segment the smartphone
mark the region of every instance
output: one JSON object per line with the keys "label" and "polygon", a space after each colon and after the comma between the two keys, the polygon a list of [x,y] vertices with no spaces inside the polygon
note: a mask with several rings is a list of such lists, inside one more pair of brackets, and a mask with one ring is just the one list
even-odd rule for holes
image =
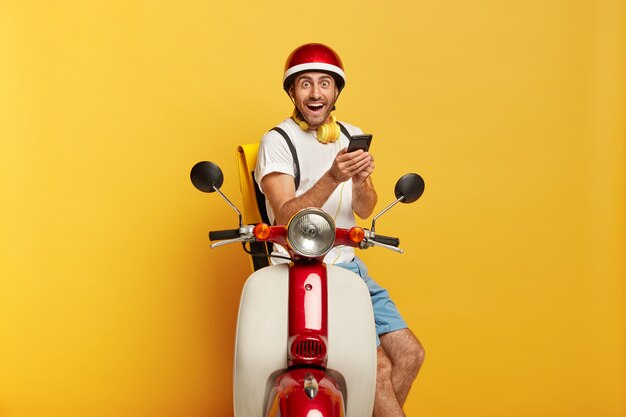
{"label": "smartphone", "polygon": [[363,134],[361,135],[353,135],[350,140],[348,148],[348,152],[352,152],[361,149],[368,152],[371,142],[372,138],[372,134]]}

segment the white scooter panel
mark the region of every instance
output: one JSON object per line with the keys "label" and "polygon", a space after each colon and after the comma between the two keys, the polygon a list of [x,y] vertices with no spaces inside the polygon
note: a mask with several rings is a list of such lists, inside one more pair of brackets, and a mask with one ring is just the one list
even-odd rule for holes
{"label": "white scooter panel", "polygon": [[[283,264],[263,268],[253,273],[244,286],[240,302],[234,360],[234,417],[261,417],[265,415],[268,397],[275,377],[287,368],[288,316],[288,266]],[[343,268],[328,265],[328,373],[336,379],[342,390],[346,406],[346,417],[372,416],[376,377],[376,338],[372,305],[367,287],[359,276]]]}

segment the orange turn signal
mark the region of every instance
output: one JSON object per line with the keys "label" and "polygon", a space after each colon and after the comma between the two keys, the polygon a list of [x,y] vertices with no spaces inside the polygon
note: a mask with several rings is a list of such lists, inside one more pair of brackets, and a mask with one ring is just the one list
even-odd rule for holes
{"label": "orange turn signal", "polygon": [[365,235],[364,230],[360,227],[355,227],[357,226],[350,228],[347,233],[347,236],[349,240],[355,243],[359,243],[364,239]]}
{"label": "orange turn signal", "polygon": [[264,240],[268,239],[271,233],[271,229],[270,226],[264,223],[260,223],[255,226],[253,232],[255,236],[258,240]]}

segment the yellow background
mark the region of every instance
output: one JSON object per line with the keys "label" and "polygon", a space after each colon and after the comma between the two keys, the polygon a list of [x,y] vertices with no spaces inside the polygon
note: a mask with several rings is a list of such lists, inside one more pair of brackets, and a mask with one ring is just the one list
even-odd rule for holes
{"label": "yellow background", "polygon": [[401,236],[404,256],[378,249],[362,253],[375,277],[387,287],[427,350],[427,361],[405,407],[409,416],[447,416],[624,417],[625,377],[624,72],[624,3],[619,0],[440,1],[230,2],[186,1],[0,1],[0,417],[231,416],[231,364],[238,297],[249,263],[238,246],[209,251],[206,231],[236,226],[236,215],[217,196],[198,193],[187,178],[192,164],[204,159],[220,163],[226,178],[223,191],[239,205],[235,158],[236,144],[253,141],[292,111],[281,86],[283,60],[296,45],[316,40],[332,45],[344,59],[349,82],[338,103],[337,116],[372,133],[380,209],[392,200],[395,180],[405,172],[419,172],[428,183],[422,201],[397,208],[377,223],[377,232]]}

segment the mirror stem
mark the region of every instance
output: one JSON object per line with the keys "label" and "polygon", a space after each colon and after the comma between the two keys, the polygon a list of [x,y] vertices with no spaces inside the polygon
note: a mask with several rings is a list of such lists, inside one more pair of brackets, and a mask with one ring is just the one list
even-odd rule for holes
{"label": "mirror stem", "polygon": [[372,223],[371,232],[375,234],[375,224],[376,220],[390,209],[395,205],[405,199],[405,198],[406,197],[402,196],[392,203],[379,213],[373,218]]}
{"label": "mirror stem", "polygon": [[215,185],[213,185],[213,189],[220,194],[223,199],[237,212],[239,220],[239,228],[243,227],[242,219],[242,215],[241,213],[230,201]]}

